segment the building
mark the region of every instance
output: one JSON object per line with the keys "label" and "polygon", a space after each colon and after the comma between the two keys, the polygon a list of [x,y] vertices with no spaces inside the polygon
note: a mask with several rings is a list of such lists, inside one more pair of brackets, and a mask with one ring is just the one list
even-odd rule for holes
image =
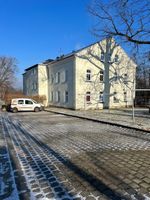
{"label": "building", "polygon": [[[136,64],[132,61],[121,47],[113,41],[113,39],[109,38],[93,44],[89,46],[73,52],[70,54],[61,56],[44,64],[33,66],[27,69],[24,74],[24,93],[27,94],[34,95],[36,91],[40,95],[45,94],[47,98],[47,105],[54,106],[70,108],[75,109],[99,109],[107,108],[124,107],[132,105],[134,95],[135,79]],[[35,74],[34,74],[33,70],[36,70]]]}

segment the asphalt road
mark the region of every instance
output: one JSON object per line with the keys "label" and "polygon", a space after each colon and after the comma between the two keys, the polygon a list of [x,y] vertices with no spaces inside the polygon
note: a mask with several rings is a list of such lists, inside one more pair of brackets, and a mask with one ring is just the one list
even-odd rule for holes
{"label": "asphalt road", "polygon": [[79,119],[57,114],[53,114],[45,112],[34,113],[30,112],[21,112],[16,114],[10,113],[0,113],[0,199],[20,200],[37,199],[61,199],[65,200],[70,199],[80,199],[87,200],[96,199],[100,200],[111,199],[115,200],[128,199],[150,199],[150,133],[103,124]]}

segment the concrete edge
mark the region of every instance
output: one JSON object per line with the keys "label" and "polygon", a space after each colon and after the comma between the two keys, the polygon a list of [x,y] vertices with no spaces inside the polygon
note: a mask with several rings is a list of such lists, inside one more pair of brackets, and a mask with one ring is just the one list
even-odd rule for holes
{"label": "concrete edge", "polygon": [[47,110],[45,109],[46,112],[52,112],[50,113],[60,114],[72,117],[76,117],[77,118],[91,121],[95,122],[99,122],[104,124],[108,124],[114,126],[121,127],[129,129],[132,129],[137,131],[141,131],[145,132],[150,133],[150,131],[145,129],[135,127],[122,124],[117,124],[119,123],[105,121],[96,119],[88,118],[90,117],[85,117],[77,115],[74,115],[66,113],[55,111]]}

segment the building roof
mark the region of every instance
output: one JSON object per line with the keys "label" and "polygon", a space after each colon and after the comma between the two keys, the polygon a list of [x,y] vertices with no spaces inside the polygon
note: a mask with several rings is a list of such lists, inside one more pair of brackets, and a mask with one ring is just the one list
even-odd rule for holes
{"label": "building roof", "polygon": [[32,69],[33,68],[35,68],[39,65],[37,64],[36,64],[24,70],[27,71],[28,71]]}
{"label": "building roof", "polygon": [[[59,56],[55,57],[57,58],[53,60],[54,59],[48,59],[41,63],[41,64],[45,65],[43,64],[47,64],[52,63],[52,64],[68,58],[73,56],[77,53],[87,48],[89,48],[89,47],[94,45],[102,41],[98,41],[96,42],[95,42],[91,44],[81,48],[77,50],[73,50],[72,52],[65,55],[63,54]],[[25,68],[25,72],[29,70],[38,66],[38,64],[36,64],[26,69]],[[127,55],[128,57],[130,56],[128,55]],[[127,54],[126,51],[125,53]],[[135,63],[134,60],[133,62]]]}

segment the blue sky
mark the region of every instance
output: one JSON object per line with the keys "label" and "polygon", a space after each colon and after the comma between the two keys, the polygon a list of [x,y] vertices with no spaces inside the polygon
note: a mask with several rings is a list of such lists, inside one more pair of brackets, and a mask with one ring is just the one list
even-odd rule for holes
{"label": "blue sky", "polygon": [[17,84],[21,84],[22,75],[21,75],[24,71],[24,69],[34,64],[39,63],[49,58],[54,58],[61,53],[65,54],[74,50],[85,46],[98,40],[90,32],[92,25],[92,19],[87,10],[87,5],[92,1],[88,0],[0,0],[0,5],[1,9],[0,14],[0,55],[16,57],[18,62],[19,71],[17,75],[18,79]]}

